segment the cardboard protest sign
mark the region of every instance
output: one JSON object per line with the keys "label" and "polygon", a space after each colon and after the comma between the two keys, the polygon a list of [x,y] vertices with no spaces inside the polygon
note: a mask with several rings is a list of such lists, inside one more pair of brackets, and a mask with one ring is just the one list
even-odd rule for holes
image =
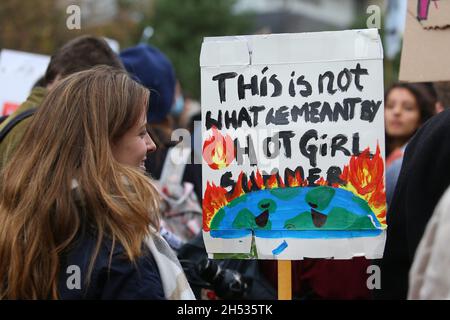
{"label": "cardboard protest sign", "polygon": [[203,234],[206,248],[210,256],[216,258],[228,257],[290,260],[325,257],[347,259],[354,256],[381,257],[385,243],[386,211],[384,180],[384,125],[382,44],[376,29],[331,32],[204,38],[200,59],[201,71],[203,162]]}
{"label": "cardboard protest sign", "polygon": [[428,81],[446,81],[450,80],[450,59],[448,55],[450,48],[450,0],[433,1],[429,0],[409,0],[408,4],[404,37],[403,42],[399,79],[402,81],[421,82]]}
{"label": "cardboard protest sign", "polygon": [[0,110],[2,115],[10,114],[23,102],[25,101],[35,83],[45,72],[50,59],[49,56],[4,49],[0,53]]}

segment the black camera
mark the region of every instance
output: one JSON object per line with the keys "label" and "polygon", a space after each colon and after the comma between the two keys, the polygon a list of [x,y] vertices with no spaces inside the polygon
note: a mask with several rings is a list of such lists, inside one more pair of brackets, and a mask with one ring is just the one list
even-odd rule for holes
{"label": "black camera", "polygon": [[213,290],[217,296],[222,299],[240,299],[244,300],[263,299],[267,299],[272,300],[277,298],[277,293],[275,289],[265,278],[259,269],[259,260],[241,260],[235,259],[213,260],[208,259],[207,253],[203,242],[202,233],[181,247],[178,251],[178,257],[192,289],[198,300],[202,298],[202,289]]}
{"label": "black camera", "polygon": [[218,296],[223,299],[243,299],[249,287],[249,283],[239,272],[229,269],[225,269],[212,260],[205,258],[197,265],[197,273],[202,279],[210,284],[217,295]]}

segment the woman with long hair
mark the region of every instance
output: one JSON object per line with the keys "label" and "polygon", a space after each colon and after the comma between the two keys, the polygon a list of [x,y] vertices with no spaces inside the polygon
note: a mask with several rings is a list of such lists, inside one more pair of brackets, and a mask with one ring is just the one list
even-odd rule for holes
{"label": "woman with long hair", "polygon": [[[134,81],[123,71],[103,66],[71,75],[60,82],[50,91],[35,115],[21,145],[2,173],[0,199],[0,299],[114,298],[127,299],[190,298],[191,291],[173,254],[165,250],[167,244],[159,237],[159,196],[143,167],[147,153],[156,148],[146,130],[146,117],[149,91]],[[183,289],[166,283],[170,270],[175,270],[172,279],[184,284]]]}

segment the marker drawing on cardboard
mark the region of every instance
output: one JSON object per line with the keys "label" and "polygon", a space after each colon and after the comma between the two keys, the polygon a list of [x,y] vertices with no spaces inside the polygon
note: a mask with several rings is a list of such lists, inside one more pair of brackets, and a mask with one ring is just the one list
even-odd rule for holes
{"label": "marker drawing on cardboard", "polygon": [[249,258],[294,260],[306,257],[331,257],[343,259],[364,255],[369,258],[381,257],[384,245],[386,228],[386,207],[384,183],[384,142],[382,49],[377,30],[352,30],[337,32],[206,38],[201,52],[202,100],[203,178],[203,230],[205,243],[208,253],[216,258],[224,257]]}

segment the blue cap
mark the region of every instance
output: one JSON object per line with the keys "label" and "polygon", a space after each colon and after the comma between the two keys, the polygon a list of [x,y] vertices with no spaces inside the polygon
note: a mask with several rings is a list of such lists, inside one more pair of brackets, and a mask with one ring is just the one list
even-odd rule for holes
{"label": "blue cap", "polygon": [[120,57],[126,69],[133,78],[150,90],[150,95],[149,108],[147,116],[148,123],[152,123],[162,121],[169,113],[173,104],[176,81],[174,69],[170,61],[161,51],[154,47],[146,44],[141,44],[124,50],[120,53]]}

